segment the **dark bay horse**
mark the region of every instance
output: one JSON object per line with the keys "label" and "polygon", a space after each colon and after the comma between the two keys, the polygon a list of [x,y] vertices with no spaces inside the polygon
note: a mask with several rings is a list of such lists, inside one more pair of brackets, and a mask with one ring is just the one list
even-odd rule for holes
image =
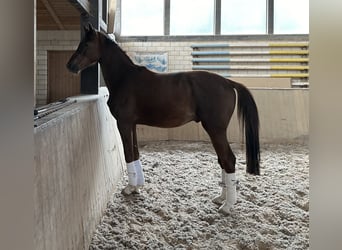
{"label": "dark bay horse", "polygon": [[144,67],[134,64],[121,48],[106,34],[96,31],[90,26],[85,28],[85,35],[67,64],[67,68],[74,73],[78,73],[89,66],[99,62],[110,95],[107,103],[112,114],[117,121],[117,125],[122,139],[128,174],[128,185],[122,190],[125,195],[137,192],[144,183],[144,178],[139,156],[136,131],[136,124],[142,124],[164,128],[168,128],[180,126],[191,121],[200,122],[210,138],[218,157],[218,161],[222,171],[222,194],[212,201],[221,205],[219,211],[227,213],[236,201],[235,157],[227,140],[226,131],[235,107],[237,97],[237,111],[240,124],[245,133],[247,173],[259,175],[259,163],[260,159],[259,144],[259,121],[256,103],[247,88],[241,84],[222,77],[216,74],[203,71],[196,71],[160,74],[151,71]]}

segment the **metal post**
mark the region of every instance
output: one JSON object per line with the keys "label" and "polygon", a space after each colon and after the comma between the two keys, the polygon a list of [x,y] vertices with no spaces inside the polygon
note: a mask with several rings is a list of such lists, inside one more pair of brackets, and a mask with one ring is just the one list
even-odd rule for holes
{"label": "metal post", "polygon": [[[100,84],[100,68],[99,64],[96,64],[86,69],[81,72],[81,91],[80,89],[81,94],[98,94],[98,92]],[[91,13],[83,12],[81,15],[81,40],[84,36],[84,31],[83,27],[89,24],[90,23],[96,30],[100,30],[100,22],[99,17],[100,19],[99,10],[99,4],[98,0],[90,0],[91,8]]]}
{"label": "metal post", "polygon": [[169,34],[170,36],[170,0],[164,0],[164,35],[168,36]]}
{"label": "metal post", "polygon": [[214,29],[215,35],[220,35],[221,33],[221,0],[215,0],[215,4],[214,9],[215,13],[214,14]]}
{"label": "metal post", "polygon": [[274,32],[274,0],[267,0],[267,33],[269,34],[273,34]]}

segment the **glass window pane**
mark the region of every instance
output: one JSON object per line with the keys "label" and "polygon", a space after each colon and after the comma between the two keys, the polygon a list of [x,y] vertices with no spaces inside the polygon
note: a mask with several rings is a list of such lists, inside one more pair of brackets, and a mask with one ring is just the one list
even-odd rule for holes
{"label": "glass window pane", "polygon": [[164,1],[160,0],[121,0],[121,35],[128,36],[132,36],[163,35],[164,23],[163,25],[164,17]]}
{"label": "glass window pane", "polygon": [[221,5],[221,34],[266,34],[267,29],[266,28],[267,25],[266,20],[266,0],[222,0]]}
{"label": "glass window pane", "polygon": [[214,34],[214,0],[170,0],[170,35],[210,35]]}
{"label": "glass window pane", "polygon": [[274,0],[274,34],[309,34],[309,0]]}

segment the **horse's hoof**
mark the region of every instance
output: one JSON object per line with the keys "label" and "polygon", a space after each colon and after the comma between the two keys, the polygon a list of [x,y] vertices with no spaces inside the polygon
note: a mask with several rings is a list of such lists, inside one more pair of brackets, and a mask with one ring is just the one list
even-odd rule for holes
{"label": "horse's hoof", "polygon": [[133,189],[132,194],[140,194],[140,190],[141,191],[139,186],[136,186],[134,190]]}
{"label": "horse's hoof", "polygon": [[224,203],[225,199],[220,196],[216,197],[213,199],[212,200],[213,203],[218,205],[222,205]]}
{"label": "horse's hoof", "polygon": [[135,192],[139,194],[140,194],[141,190],[143,189],[144,185],[137,185],[136,188]]}
{"label": "horse's hoof", "polygon": [[233,206],[233,205],[229,203],[227,203],[223,204],[219,209],[219,212],[225,215],[229,215],[231,210]]}
{"label": "horse's hoof", "polygon": [[137,186],[128,185],[120,192],[124,195],[127,196],[133,194],[139,193],[140,192],[138,188],[137,187]]}

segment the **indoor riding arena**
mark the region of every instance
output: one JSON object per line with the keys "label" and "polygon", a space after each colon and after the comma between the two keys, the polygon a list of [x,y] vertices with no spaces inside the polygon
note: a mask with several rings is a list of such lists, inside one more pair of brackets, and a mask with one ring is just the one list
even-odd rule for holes
{"label": "indoor riding arena", "polygon": [[202,0],[192,1],[168,0],[36,0],[34,141],[35,145],[34,200],[35,249],[216,249],[309,249],[309,150],[308,146],[309,122],[309,0],[298,1],[290,0]]}

